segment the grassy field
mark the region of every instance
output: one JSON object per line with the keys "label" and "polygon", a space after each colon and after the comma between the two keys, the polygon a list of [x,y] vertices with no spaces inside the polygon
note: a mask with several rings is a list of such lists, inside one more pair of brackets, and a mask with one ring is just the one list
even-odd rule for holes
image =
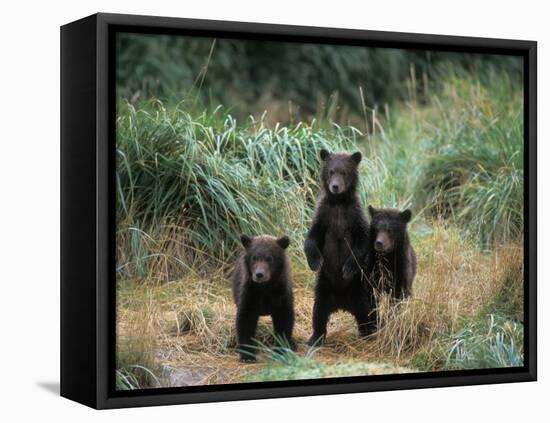
{"label": "grassy field", "polygon": [[[266,380],[273,380],[513,366],[523,364],[523,91],[504,74],[497,74],[483,85],[475,76],[449,73],[439,88],[420,105],[414,96],[379,113],[365,105],[360,126],[342,127],[323,119],[280,126],[265,117],[238,122],[222,107],[198,112],[185,102],[166,105],[155,99],[135,105],[119,100],[117,127],[117,382],[119,389]],[[341,312],[333,315],[329,324],[327,344],[310,350],[305,344],[310,332],[315,274],[308,269],[301,249],[318,193],[319,153],[321,149],[363,151],[360,193],[364,204],[379,207],[411,207],[415,214],[409,230],[418,258],[418,271],[412,299],[395,304],[382,295],[378,297],[379,331],[366,340],[359,339],[352,316]],[[290,255],[295,288],[297,353],[273,351],[269,318],[261,318],[257,336],[261,355],[257,364],[240,364],[235,349],[235,310],[230,293],[230,272],[240,248],[238,236],[242,233],[288,234],[291,238]]]}

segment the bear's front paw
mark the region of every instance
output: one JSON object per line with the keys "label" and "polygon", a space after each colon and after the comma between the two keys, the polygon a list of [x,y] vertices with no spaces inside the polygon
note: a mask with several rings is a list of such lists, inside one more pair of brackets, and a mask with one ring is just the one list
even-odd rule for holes
{"label": "bear's front paw", "polygon": [[304,250],[308,264],[311,270],[316,272],[320,270],[323,263],[323,258],[321,253],[315,242],[311,239],[306,239],[304,246]]}
{"label": "bear's front paw", "polygon": [[323,259],[321,255],[317,252],[311,254],[307,256],[308,265],[312,271],[317,272],[320,270],[323,263]]}
{"label": "bear's front paw", "polygon": [[346,261],[342,268],[342,275],[344,279],[348,280],[354,277],[358,272],[358,266],[352,258],[351,258]]}

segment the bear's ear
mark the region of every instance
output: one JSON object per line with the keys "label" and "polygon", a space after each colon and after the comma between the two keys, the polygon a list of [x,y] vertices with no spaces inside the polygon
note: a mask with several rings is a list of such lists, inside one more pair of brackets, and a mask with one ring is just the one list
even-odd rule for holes
{"label": "bear's ear", "polygon": [[370,205],[369,204],[368,209],[369,213],[371,217],[375,217],[374,216],[377,212],[377,210],[373,207]]}
{"label": "bear's ear", "polygon": [[252,237],[242,234],[240,237],[241,242],[244,248],[248,248],[251,245],[252,241]]}
{"label": "bear's ear", "polygon": [[276,241],[279,246],[283,249],[285,249],[289,246],[290,240],[288,236],[284,235]]}
{"label": "bear's ear", "polygon": [[356,166],[357,165],[359,164],[362,158],[362,156],[361,152],[356,152],[351,155],[352,160],[355,162]]}
{"label": "bear's ear", "polygon": [[320,158],[324,161],[328,160],[330,156],[330,155],[329,151],[325,149],[321,149],[320,154]]}
{"label": "bear's ear", "polygon": [[407,223],[411,220],[412,214],[410,210],[408,209],[407,209],[400,213],[400,215],[402,220],[406,223]]}

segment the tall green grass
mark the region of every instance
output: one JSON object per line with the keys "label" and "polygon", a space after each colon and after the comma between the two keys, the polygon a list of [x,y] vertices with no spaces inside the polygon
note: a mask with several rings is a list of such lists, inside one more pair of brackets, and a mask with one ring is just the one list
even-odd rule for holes
{"label": "tall green grass", "polygon": [[[224,262],[233,255],[241,233],[286,233],[296,240],[303,237],[318,194],[319,151],[323,148],[334,150],[356,150],[360,132],[352,128],[341,128],[337,126],[327,129],[301,123],[289,128],[283,127],[267,128],[262,121],[251,120],[240,126],[231,116],[220,111],[193,117],[181,107],[166,109],[160,101],[152,101],[139,110],[127,103],[120,103],[117,125],[117,166],[116,175],[119,237],[131,251],[120,251],[121,258],[125,256],[134,263],[119,263],[121,270],[137,269],[142,274],[147,271],[147,263],[170,249],[165,242],[178,243],[187,247],[184,257],[202,256]],[[159,241],[159,235],[152,232],[162,227],[171,229],[170,240]],[[171,261],[182,261],[173,257]]]}
{"label": "tall green grass", "polygon": [[138,107],[122,100],[118,103],[116,180],[117,186],[118,268],[123,280],[162,274],[164,279],[176,278],[186,272],[198,272],[227,265],[234,257],[240,233],[288,234],[294,241],[291,250],[299,261],[303,259],[300,246],[311,219],[318,193],[319,152],[323,147],[333,151],[363,151],[365,157],[360,166],[360,194],[364,204],[373,204],[379,207],[413,207],[417,221],[428,222],[433,219],[448,221],[485,248],[520,238],[523,232],[523,147],[522,92],[504,75],[495,75],[491,83],[482,84],[478,78],[450,75],[428,106],[418,106],[413,99],[405,105],[369,115],[368,132],[323,121],[300,122],[292,126],[268,125],[263,118],[238,121],[221,107],[197,114],[188,102],[169,107],[155,99]]}
{"label": "tall green grass", "polygon": [[429,141],[433,146],[426,159],[418,183],[417,192],[422,196],[430,213],[434,216],[441,216],[452,220],[485,246],[495,243],[504,243],[521,237],[523,230],[524,173],[523,128],[523,96],[521,90],[514,90],[513,84],[505,77],[494,78],[490,84],[482,85],[476,80],[452,78],[444,84],[442,96],[437,105],[441,118]]}
{"label": "tall green grass", "polygon": [[524,330],[522,324],[514,321],[508,321],[501,317],[490,314],[488,317],[467,326],[450,338],[451,344],[449,348],[447,360],[444,367],[448,369],[473,369],[488,368],[521,367],[524,362]]}

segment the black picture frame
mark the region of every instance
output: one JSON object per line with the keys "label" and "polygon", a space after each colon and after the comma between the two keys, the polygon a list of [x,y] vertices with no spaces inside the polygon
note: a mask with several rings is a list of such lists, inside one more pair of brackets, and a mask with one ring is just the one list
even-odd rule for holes
{"label": "black picture frame", "polygon": [[[344,393],[513,382],[534,381],[537,376],[537,322],[536,318],[537,244],[536,153],[537,121],[537,42],[512,40],[294,26],[98,13],[61,27],[61,395],[97,409]],[[525,321],[525,362],[522,368],[467,370],[445,372],[339,378],[331,379],[152,389],[122,392],[114,390],[115,303],[114,148],[115,141],[114,115],[115,111],[114,36],[116,31],[196,35],[250,39],[275,40],[497,54],[523,56],[524,62],[525,164],[525,291],[524,299]]]}

